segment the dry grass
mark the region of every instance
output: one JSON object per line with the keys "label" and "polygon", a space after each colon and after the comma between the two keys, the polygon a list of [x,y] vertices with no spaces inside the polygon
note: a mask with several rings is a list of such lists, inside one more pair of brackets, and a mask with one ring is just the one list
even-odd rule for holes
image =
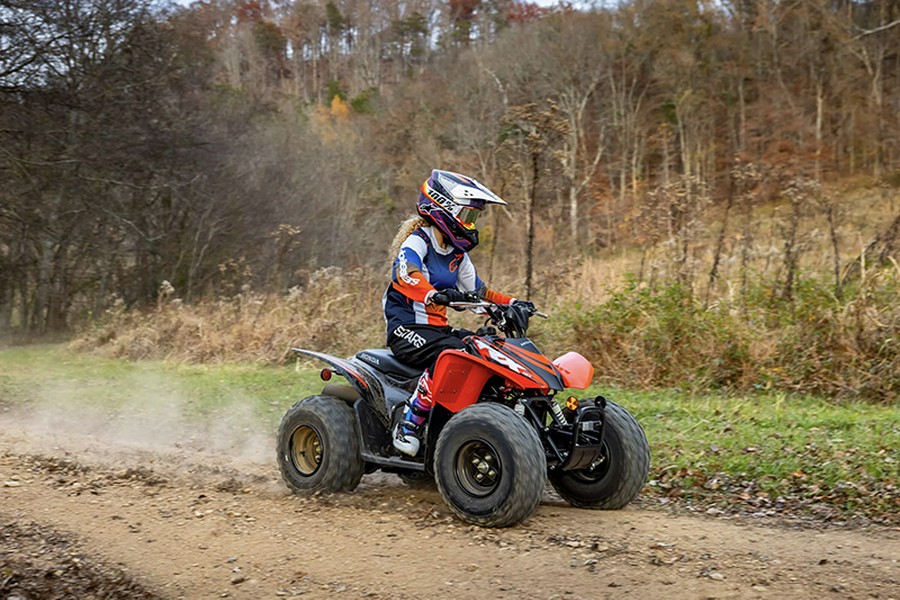
{"label": "dry grass", "polygon": [[[709,276],[721,224],[714,223],[695,229],[687,258],[674,237],[652,245],[623,247],[600,256],[550,261],[534,276],[538,286],[531,298],[554,318],[533,326],[532,337],[552,355],[575,349],[589,356],[603,381],[635,387],[679,386],[694,389],[775,389],[892,401],[900,394],[900,355],[896,340],[900,338],[900,268],[896,264],[869,271],[837,292],[834,280],[834,248],[830,225],[816,206],[800,215],[780,203],[756,207],[753,232],[741,227],[734,214],[724,237],[715,282]],[[248,291],[190,306],[178,301],[177,291],[162,285],[159,304],[152,310],[131,313],[118,306],[79,335],[75,346],[131,359],[153,358],[210,363],[240,361],[282,363],[293,345],[346,356],[362,348],[383,346],[384,327],[380,299],[387,282],[383,270],[326,268],[311,275],[305,285],[281,294]],[[883,226],[895,199],[881,188],[860,188],[842,197],[834,230],[842,263],[854,259]],[[492,287],[521,297],[524,279],[517,264],[505,262],[506,270],[491,279]],[[481,322],[472,316],[452,315],[455,325],[474,329]],[[793,227],[793,256],[786,251],[786,238]]]}
{"label": "dry grass", "polygon": [[330,268],[314,272],[305,286],[293,288],[285,295],[254,293],[246,289],[232,297],[188,305],[177,299],[177,290],[162,291],[159,302],[153,310],[143,312],[127,311],[119,304],[109,311],[106,318],[83,331],[73,343],[77,349],[98,348],[105,354],[132,359],[154,358],[190,362],[216,363],[242,361],[273,364],[285,361],[292,346],[320,349],[331,353],[349,355],[365,345],[380,344],[384,334],[380,302],[384,284],[371,272],[362,270],[346,271]]}

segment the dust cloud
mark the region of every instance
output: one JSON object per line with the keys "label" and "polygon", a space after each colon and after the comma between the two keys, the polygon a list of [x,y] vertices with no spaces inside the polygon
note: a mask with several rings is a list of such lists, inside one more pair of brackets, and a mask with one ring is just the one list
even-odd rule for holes
{"label": "dust cloud", "polygon": [[34,401],[0,408],[0,434],[14,439],[20,451],[61,451],[75,455],[80,463],[92,462],[126,467],[162,461],[177,469],[206,464],[235,467],[246,473],[248,467],[273,464],[274,434],[273,427],[260,412],[258,399],[250,397],[242,390],[223,388],[220,397],[200,404],[174,382],[157,375],[142,373],[128,375],[111,397],[108,388],[96,389],[106,397],[94,397],[90,380],[57,382],[42,386],[29,394]]}

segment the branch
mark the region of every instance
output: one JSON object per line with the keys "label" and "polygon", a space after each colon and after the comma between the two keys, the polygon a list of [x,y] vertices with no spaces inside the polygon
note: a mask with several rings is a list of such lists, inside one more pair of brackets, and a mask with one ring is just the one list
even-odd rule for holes
{"label": "branch", "polygon": [[50,161],[34,161],[18,157],[5,147],[0,146],[0,152],[6,155],[13,162],[20,165],[39,166],[55,166],[69,164],[77,164],[81,162],[79,159],[62,159]]}
{"label": "branch", "polygon": [[480,68],[492,78],[495,82],[501,94],[503,102],[504,107],[508,107],[508,99],[507,92],[502,83],[496,74],[481,63],[480,59],[476,55],[476,61]]}
{"label": "branch", "polygon": [[81,175],[77,175],[80,180],[98,183],[110,184],[112,185],[126,187],[137,190],[146,191],[153,191],[167,187],[165,184],[157,186],[149,186],[141,185],[125,181],[115,180],[106,178]]}
{"label": "branch", "polygon": [[111,217],[127,225],[137,233],[142,238],[147,242],[152,243],[164,238],[165,238],[166,234],[165,232],[157,236],[151,237],[146,234],[132,221],[102,206],[96,206],[93,208],[97,208]]}
{"label": "branch", "polygon": [[870,30],[864,30],[853,38],[854,40],[859,39],[865,36],[883,31],[891,28],[895,26],[900,25],[900,19],[899,19],[892,22]]}

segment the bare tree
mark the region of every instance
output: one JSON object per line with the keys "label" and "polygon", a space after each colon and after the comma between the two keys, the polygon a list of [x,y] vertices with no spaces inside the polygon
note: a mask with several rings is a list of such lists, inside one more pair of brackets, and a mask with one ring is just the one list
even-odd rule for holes
{"label": "bare tree", "polygon": [[535,242],[535,227],[539,195],[542,189],[549,162],[554,160],[554,150],[567,133],[568,123],[553,103],[543,109],[534,104],[511,106],[505,116],[504,155],[504,168],[514,173],[525,196],[526,239],[525,244],[525,279],[526,297],[532,297],[533,289]]}

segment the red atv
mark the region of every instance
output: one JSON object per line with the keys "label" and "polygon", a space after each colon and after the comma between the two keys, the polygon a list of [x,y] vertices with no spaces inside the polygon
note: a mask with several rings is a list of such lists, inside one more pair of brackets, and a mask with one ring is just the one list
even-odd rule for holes
{"label": "red atv", "polygon": [[295,348],[295,352],[314,357],[331,365],[320,372],[326,383],[338,372],[348,383],[327,383],[321,393],[296,402],[284,415],[277,436],[278,461],[284,481],[296,494],[342,492],[355,490],[363,474],[379,470],[396,473],[409,485],[430,485],[433,480],[450,508],[464,521],[484,526],[511,526],[529,517],[539,504],[547,478],[560,496],[577,508],[618,509],[628,504],[639,493],[649,470],[649,446],[641,426],[626,409],[600,396],[580,399],[567,395],[561,407],[556,395],[568,388],[585,389],[591,382],[594,367],[578,353],[570,352],[550,362],[525,335],[530,315],[524,308],[477,302],[456,306],[486,310],[490,322],[464,341],[467,351],[446,350],[437,359],[433,381],[434,405],[422,435],[422,447],[414,459],[396,452],[390,435],[422,372],[401,363],[386,349],[366,349],[347,359]]}

